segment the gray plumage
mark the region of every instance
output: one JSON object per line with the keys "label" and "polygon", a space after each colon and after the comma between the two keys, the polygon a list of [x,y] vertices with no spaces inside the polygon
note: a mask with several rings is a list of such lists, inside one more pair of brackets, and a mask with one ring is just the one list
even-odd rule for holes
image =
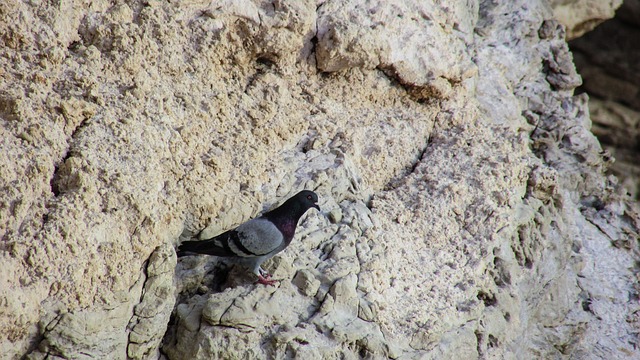
{"label": "gray plumage", "polygon": [[272,284],[276,281],[271,279],[269,274],[260,267],[262,263],[287,247],[293,238],[297,224],[301,216],[309,209],[313,207],[319,210],[317,195],[313,191],[304,190],[289,199],[277,208],[268,212],[257,218],[248,221],[233,229],[211,238],[197,241],[185,241],[180,245],[177,253],[179,257],[183,256],[201,254],[237,258],[258,276],[259,282],[265,284]]}

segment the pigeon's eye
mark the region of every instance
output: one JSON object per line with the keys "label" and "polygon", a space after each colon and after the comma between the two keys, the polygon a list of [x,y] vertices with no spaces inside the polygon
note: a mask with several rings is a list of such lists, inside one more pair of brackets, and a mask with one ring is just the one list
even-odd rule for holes
{"label": "pigeon's eye", "polygon": [[308,195],[307,198],[308,200],[312,200],[312,196],[310,195]]}

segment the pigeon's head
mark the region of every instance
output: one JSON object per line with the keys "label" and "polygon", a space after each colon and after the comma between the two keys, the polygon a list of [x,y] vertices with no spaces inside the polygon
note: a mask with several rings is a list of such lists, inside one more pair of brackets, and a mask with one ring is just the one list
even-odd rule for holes
{"label": "pigeon's head", "polygon": [[308,190],[304,190],[295,195],[296,201],[300,203],[303,207],[305,211],[310,208],[315,208],[318,210],[320,210],[319,206],[317,205],[318,197],[316,193],[312,191]]}

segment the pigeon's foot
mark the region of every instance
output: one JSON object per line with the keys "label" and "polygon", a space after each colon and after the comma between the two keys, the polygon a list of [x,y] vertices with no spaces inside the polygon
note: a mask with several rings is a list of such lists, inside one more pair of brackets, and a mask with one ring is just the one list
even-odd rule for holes
{"label": "pigeon's foot", "polygon": [[266,276],[260,275],[258,275],[258,279],[257,283],[274,286],[278,281],[279,280],[271,279],[272,275],[267,273]]}

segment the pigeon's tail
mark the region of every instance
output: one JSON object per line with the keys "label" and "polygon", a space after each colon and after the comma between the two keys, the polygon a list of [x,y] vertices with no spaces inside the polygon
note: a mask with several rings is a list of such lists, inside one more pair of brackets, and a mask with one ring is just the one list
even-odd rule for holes
{"label": "pigeon's tail", "polygon": [[229,256],[228,250],[220,246],[219,240],[214,238],[214,239],[191,241],[185,241],[181,243],[177,250],[177,256],[179,257],[202,254],[218,256]]}
{"label": "pigeon's tail", "polygon": [[197,233],[185,227],[182,233],[179,237],[179,241],[181,244],[176,250],[177,256],[180,257],[192,255],[196,255],[198,254],[189,249],[193,247],[192,245],[188,245],[187,243],[191,243],[196,242],[190,240],[197,237]]}
{"label": "pigeon's tail", "polygon": [[177,256],[180,257],[192,255],[202,254],[206,254],[208,249],[207,250],[208,241],[183,241],[179,246],[177,250]]}
{"label": "pigeon's tail", "polygon": [[197,253],[190,251],[180,250],[180,246],[176,252],[176,254],[178,258],[186,256],[197,255],[198,255]]}

